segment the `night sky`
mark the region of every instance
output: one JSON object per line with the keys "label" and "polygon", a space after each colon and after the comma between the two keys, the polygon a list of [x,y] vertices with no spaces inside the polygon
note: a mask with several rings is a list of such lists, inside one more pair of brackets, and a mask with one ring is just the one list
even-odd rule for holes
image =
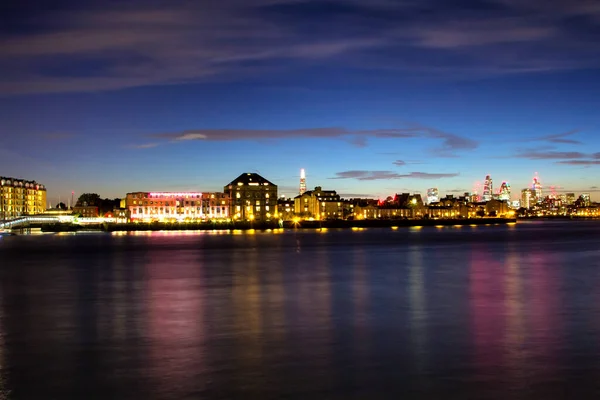
{"label": "night sky", "polygon": [[537,172],[545,188],[563,191],[588,192],[598,201],[600,182],[600,1],[506,0],[473,1],[423,0],[350,0],[328,1],[292,0],[114,1],[43,1],[14,1],[0,7],[0,175],[32,179],[47,185],[51,202],[70,197],[70,192],[96,192],[105,197],[122,197],[129,191],[216,191],[243,172],[258,172],[281,187],[279,192],[293,197],[298,190],[299,168],[306,168],[308,188],[320,185],[348,197],[378,197],[406,191],[423,193],[428,187],[438,187],[443,194],[470,191],[490,173],[497,189],[504,179],[511,184],[514,199]]}

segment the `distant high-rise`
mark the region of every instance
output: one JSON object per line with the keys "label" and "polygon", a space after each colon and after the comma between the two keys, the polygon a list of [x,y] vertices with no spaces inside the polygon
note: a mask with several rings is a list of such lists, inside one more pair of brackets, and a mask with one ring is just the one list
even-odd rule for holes
{"label": "distant high-rise", "polygon": [[429,204],[439,202],[439,193],[438,188],[429,188],[427,191],[427,203]]}
{"label": "distant high-rise", "polygon": [[520,206],[527,209],[531,208],[536,202],[535,193],[536,192],[532,189],[526,188],[521,191],[521,197]]}
{"label": "distant high-rise", "polygon": [[542,186],[537,175],[533,178],[532,189],[535,193],[537,203],[541,203],[543,199],[542,196]]}
{"label": "distant high-rise", "polygon": [[493,188],[493,181],[490,175],[487,175],[484,182],[482,201],[487,202],[492,200]]}
{"label": "distant high-rise", "polygon": [[566,193],[566,204],[569,205],[573,205],[575,202],[576,198],[574,193]]}
{"label": "distant high-rise", "polygon": [[300,181],[299,194],[302,195],[306,192],[306,178],[305,171],[306,170],[302,169],[300,171]]}
{"label": "distant high-rise", "polygon": [[588,193],[582,193],[579,198],[581,205],[585,207],[589,207],[591,205],[591,201],[590,194]]}
{"label": "distant high-rise", "polygon": [[510,186],[505,180],[501,185],[500,191],[498,197],[499,200],[504,201],[510,201],[511,197],[511,191]]}

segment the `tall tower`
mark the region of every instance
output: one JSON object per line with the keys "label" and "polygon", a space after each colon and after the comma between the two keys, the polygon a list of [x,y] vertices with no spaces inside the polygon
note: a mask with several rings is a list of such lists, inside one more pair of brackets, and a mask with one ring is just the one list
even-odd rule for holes
{"label": "tall tower", "polygon": [[537,203],[541,203],[543,199],[542,196],[542,186],[536,172],[536,176],[534,176],[532,186],[533,191],[535,192],[536,200]]}
{"label": "tall tower", "polygon": [[299,194],[301,195],[305,193],[306,191],[306,178],[305,171],[306,170],[302,169],[300,171],[300,181]]}
{"label": "tall tower", "polygon": [[484,182],[483,192],[482,199],[485,203],[492,200],[493,188],[493,181],[490,175],[487,175]]}

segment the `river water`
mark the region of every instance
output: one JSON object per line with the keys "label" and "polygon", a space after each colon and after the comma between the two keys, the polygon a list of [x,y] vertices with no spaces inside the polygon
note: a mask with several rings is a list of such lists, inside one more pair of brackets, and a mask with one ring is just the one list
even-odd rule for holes
{"label": "river water", "polygon": [[0,399],[375,399],[394,398],[527,399],[592,398],[600,393],[600,222],[534,222],[503,226],[266,232],[163,232],[120,234],[58,234],[0,237]]}

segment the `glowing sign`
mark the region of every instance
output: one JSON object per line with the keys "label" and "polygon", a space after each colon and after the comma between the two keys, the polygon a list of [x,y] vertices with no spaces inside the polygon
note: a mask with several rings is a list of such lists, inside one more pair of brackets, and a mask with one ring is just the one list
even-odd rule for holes
{"label": "glowing sign", "polygon": [[151,192],[153,193],[149,193],[149,197],[202,197],[202,193],[196,192]]}

